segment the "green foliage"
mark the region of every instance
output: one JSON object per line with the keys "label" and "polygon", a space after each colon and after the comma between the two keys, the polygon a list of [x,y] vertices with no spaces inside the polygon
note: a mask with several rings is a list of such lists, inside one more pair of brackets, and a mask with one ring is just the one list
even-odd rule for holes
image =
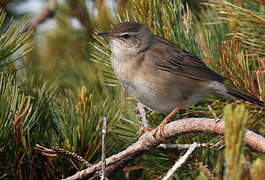
{"label": "green foliage", "polygon": [[104,39],[99,37],[100,36],[95,35],[94,37],[96,41],[96,43],[91,43],[92,48],[93,46],[93,51],[91,59],[93,61],[100,64],[101,66],[101,71],[102,71],[105,78],[104,79],[104,84],[108,86],[114,87],[115,86],[119,86],[119,82],[117,81],[112,69],[110,59],[110,51],[109,47],[107,43]]}
{"label": "green foliage", "polygon": [[24,21],[19,21],[18,23],[14,23],[13,20],[9,21],[5,28],[4,23],[6,14],[1,8],[0,11],[0,71],[3,71],[5,66],[9,65],[27,54],[32,50],[33,46],[31,36],[32,38],[33,31],[27,28],[27,26]]}
{"label": "green foliage", "polygon": [[264,179],[265,177],[264,173],[265,169],[265,164],[264,160],[258,159],[254,161],[253,164],[252,169],[251,167],[251,172],[252,178],[253,180]]}
{"label": "green foliage", "polygon": [[190,52],[193,53],[199,57],[202,57],[202,53],[200,44],[198,44],[195,38],[196,31],[195,30],[191,12],[187,4],[186,5],[182,4],[180,0],[170,2],[168,1],[162,1],[158,0],[152,1],[148,1],[144,2],[139,0],[134,0],[133,12],[133,16],[135,20],[141,23],[145,24],[150,27],[153,32],[158,35],[168,39],[180,45],[181,47]]}
{"label": "green foliage", "polygon": [[225,153],[226,164],[225,179],[237,180],[242,179],[242,175],[243,171],[242,167],[243,159],[243,151],[244,129],[246,125],[246,123],[249,117],[248,112],[243,105],[241,105],[237,106],[233,111],[232,106],[233,105],[226,105],[224,109],[224,113],[225,133],[225,142],[226,146]]}
{"label": "green foliage", "polygon": [[[226,1],[211,1],[208,3],[203,3],[216,11],[217,17],[215,23],[221,24],[221,22],[226,24],[230,27],[226,28],[231,32],[225,32],[231,40],[220,43],[217,50],[221,56],[218,57],[206,56],[209,62],[216,71],[220,71],[228,79],[230,86],[239,87],[243,91],[257,98],[264,99],[264,70],[265,67],[262,58],[264,55],[263,49],[264,37],[262,30],[265,24],[263,12],[264,4],[260,1],[253,2],[248,4],[242,4],[242,6],[238,6]],[[206,34],[205,39],[207,40],[208,35]],[[219,29],[223,29],[220,25]]]}
{"label": "green foliage", "polygon": [[205,174],[201,172],[200,175],[195,179],[198,180],[208,180],[209,179]]}
{"label": "green foliage", "polygon": [[[101,81],[90,79],[90,75],[95,76],[94,71],[87,75],[85,68],[90,66],[90,62],[77,63],[70,65],[68,71],[79,75],[89,87],[88,93],[83,89],[80,94],[76,93],[80,87],[74,84],[72,79],[72,87],[77,86],[73,89],[62,88],[58,86],[60,78],[49,77],[41,78],[46,74],[42,74],[39,68],[48,68],[50,64],[45,59],[45,65],[37,61],[33,61],[29,58],[28,61],[22,61],[25,65],[22,70],[17,73],[17,77],[8,73],[1,73],[0,82],[0,127],[4,129],[0,133],[0,176],[12,179],[20,179],[25,178],[34,179],[38,178],[59,179],[64,173],[67,177],[71,172],[72,167],[64,158],[60,158],[53,160],[43,157],[33,148],[37,143],[50,146],[55,145],[76,151],[92,162],[97,161],[100,157],[101,126],[103,117],[108,118],[108,127],[110,131],[114,123],[120,119],[121,112],[118,100],[111,100],[111,94],[102,85]],[[1,35],[2,44],[1,53],[2,70],[9,70],[8,66],[17,59],[21,59],[32,47],[32,31],[27,29],[22,21],[17,24],[11,22],[7,23],[6,30]],[[83,43],[75,49],[82,52],[79,56],[69,58],[72,63],[74,58],[85,58],[88,43]],[[78,33],[73,39],[81,41],[84,35]],[[4,14],[1,10],[1,22],[3,22]],[[36,54],[34,53],[30,57],[37,58]],[[59,168],[42,168],[57,166]],[[62,52],[61,57],[66,57]],[[80,168],[84,167],[80,164]]]}
{"label": "green foliage", "polygon": [[[47,139],[49,136],[45,130],[46,128],[50,128],[51,123],[47,123],[47,111],[49,111],[47,105],[51,100],[52,94],[50,91],[48,94],[48,87],[39,90],[37,98],[28,94],[22,92],[18,84],[14,78],[14,76],[6,73],[1,73],[0,80],[0,126],[2,129],[0,135],[0,145],[1,153],[0,157],[1,161],[1,171],[9,177],[17,177],[15,178],[26,176],[28,170],[30,171],[29,167],[33,165],[25,163],[29,160],[34,162],[33,151],[33,147],[37,140],[41,142],[51,142]],[[20,171],[19,167],[25,168],[25,171]],[[51,131],[54,129],[50,129]]]}
{"label": "green foliage", "polygon": [[30,97],[27,97],[23,94],[19,92],[18,85],[16,84],[12,75],[1,73],[0,80],[0,84],[1,84],[0,88],[1,100],[0,99],[1,105],[1,129],[0,137],[2,141],[1,142],[6,144],[1,144],[1,147],[5,146],[14,141],[14,139],[10,138],[10,133],[16,132],[19,141],[21,138],[23,135],[23,141],[25,146],[26,137],[28,132],[31,128],[33,126],[36,115],[36,113],[32,112],[32,107],[30,103]]}
{"label": "green foliage", "polygon": [[[61,135],[62,142],[66,148],[70,150],[78,153],[89,161],[94,158],[95,158],[95,154],[99,152],[101,147],[100,145],[102,124],[103,117],[107,118],[107,126],[110,131],[114,124],[120,119],[121,113],[120,106],[118,106],[119,101],[111,100],[110,96],[94,94],[87,94],[87,91],[85,87],[83,87],[79,95],[79,101],[74,100],[71,96],[66,95],[63,101],[59,101],[53,104],[53,115],[57,122],[57,129]],[[117,109],[114,107],[119,107]]]}
{"label": "green foliage", "polygon": [[222,20],[226,20],[230,23],[230,27],[232,30],[231,35],[235,38],[241,42],[242,47],[247,50],[252,54],[258,55],[264,57],[265,53],[264,47],[265,45],[265,35],[264,37],[265,20],[264,9],[265,3],[261,1],[256,0],[248,4],[243,2],[241,6],[239,6],[227,1],[220,1],[212,0],[209,3],[205,3],[217,12]]}

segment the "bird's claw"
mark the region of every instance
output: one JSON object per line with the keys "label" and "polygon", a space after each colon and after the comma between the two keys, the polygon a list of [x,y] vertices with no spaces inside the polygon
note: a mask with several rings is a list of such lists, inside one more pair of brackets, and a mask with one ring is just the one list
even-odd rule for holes
{"label": "bird's claw", "polygon": [[[165,137],[164,128],[167,123],[168,122],[162,122],[156,129],[153,135],[153,136],[155,139],[158,135],[160,139],[161,137],[162,141],[165,141]],[[158,132],[159,130],[159,134]]]}
{"label": "bird's claw", "polygon": [[138,138],[143,132],[151,131],[154,129],[150,127],[142,127],[142,128],[138,130],[136,134],[137,134]]}

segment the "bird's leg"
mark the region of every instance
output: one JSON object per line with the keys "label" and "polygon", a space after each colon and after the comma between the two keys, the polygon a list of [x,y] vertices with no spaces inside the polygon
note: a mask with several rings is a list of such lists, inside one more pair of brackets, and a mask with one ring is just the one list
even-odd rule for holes
{"label": "bird's leg", "polygon": [[154,134],[154,138],[155,137],[159,129],[159,136],[162,137],[163,140],[164,134],[164,128],[165,126],[168,122],[172,116],[178,112],[179,112],[179,111],[183,105],[185,103],[182,103],[178,105],[177,106],[174,110],[170,112],[171,113],[166,116],[166,117],[159,125],[156,129]]}
{"label": "bird's leg", "polygon": [[143,127],[137,132],[138,137],[143,131],[151,131],[152,129],[149,124],[147,119],[146,118],[146,112],[144,108],[144,105],[140,102],[139,101],[137,108],[140,114]]}
{"label": "bird's leg", "polygon": [[140,102],[139,102],[137,107],[141,117],[142,123],[144,127],[145,128],[149,128],[150,126],[146,118],[146,112],[144,108],[144,105]]}

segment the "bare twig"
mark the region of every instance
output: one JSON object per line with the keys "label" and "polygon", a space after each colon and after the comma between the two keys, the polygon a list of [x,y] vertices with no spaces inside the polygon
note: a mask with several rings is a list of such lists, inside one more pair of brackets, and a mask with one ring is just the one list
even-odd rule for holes
{"label": "bare twig", "polygon": [[180,157],[179,159],[174,165],[168,172],[164,178],[161,180],[168,180],[174,175],[178,168],[182,166],[186,161],[190,155],[194,150],[196,148],[197,144],[198,143],[194,142],[184,155],[185,156]]}
{"label": "bare twig", "polygon": [[102,135],[102,163],[103,161],[102,166],[102,173],[101,180],[105,180],[106,178],[106,161],[105,157],[106,159],[105,149],[105,145],[106,129],[106,117],[104,117],[103,120]]}
{"label": "bare twig", "polygon": [[60,154],[71,157],[72,158],[76,159],[80,162],[81,162],[87,167],[91,167],[91,164],[82,157],[77,154],[73,152],[71,152],[62,148],[54,147],[53,145],[52,149],[56,154]]}
{"label": "bare twig", "polygon": [[[155,134],[155,130],[145,132],[139,139],[139,140],[130,146],[126,149],[106,159],[106,163],[107,169],[106,168],[107,177],[110,177],[112,173],[123,167],[130,161],[134,159],[142,153],[154,149],[162,142],[162,138],[168,138],[176,136],[184,133],[195,132],[204,132],[211,133],[224,134],[224,126],[223,122],[215,123],[214,119],[204,118],[186,118],[188,119],[183,119],[171,122],[165,125],[164,130],[164,137],[159,137],[161,136]],[[259,135],[252,131],[246,129],[245,136],[244,140],[246,144],[259,151],[265,153],[265,138]],[[83,170],[70,177],[65,178],[69,180],[85,178],[85,177],[92,176],[96,173],[101,170],[102,162],[98,162],[98,163],[89,168]]]}
{"label": "bare twig", "polygon": [[39,151],[44,155],[50,157],[54,157],[58,155],[53,151],[53,150],[42,146],[38,144],[37,143],[34,149]]}
{"label": "bare twig", "polygon": [[40,24],[43,22],[48,18],[52,17],[54,14],[56,6],[57,0],[54,0],[47,2],[42,8],[40,12],[36,17],[32,19],[30,23],[30,27],[34,29]]}
{"label": "bare twig", "polygon": [[54,146],[50,149],[44,147],[38,144],[36,144],[35,149],[41,151],[42,153],[43,154],[50,157],[57,156],[57,154],[62,154],[62,155],[70,157],[76,159],[81,162],[87,167],[91,167],[92,165],[82,157],[73,152],[71,152],[62,148],[56,147]]}
{"label": "bare twig", "polygon": [[[161,144],[157,146],[159,147],[157,148],[168,149],[180,149],[178,150],[188,149],[193,145],[191,144]],[[212,145],[214,144],[204,143],[200,143],[202,144],[197,144],[196,148],[203,147],[207,147]]]}
{"label": "bare twig", "polygon": [[79,169],[75,163],[74,163],[72,159],[70,159],[70,161],[76,170],[80,170]]}
{"label": "bare twig", "polygon": [[220,119],[219,120],[215,112],[209,104],[208,106],[207,106],[209,110],[216,122],[218,122]]}

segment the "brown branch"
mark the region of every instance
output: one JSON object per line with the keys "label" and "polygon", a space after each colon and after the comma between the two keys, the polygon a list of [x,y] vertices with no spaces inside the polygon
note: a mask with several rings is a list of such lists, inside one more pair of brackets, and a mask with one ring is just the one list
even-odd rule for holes
{"label": "brown branch", "polygon": [[90,15],[85,6],[84,2],[83,2],[80,4],[75,1],[70,1],[70,11],[72,15],[73,16],[79,20],[79,21],[85,29],[85,34],[92,35],[92,33],[94,30],[91,20],[91,19]]}
{"label": "brown branch", "polygon": [[[107,173],[107,177],[110,177],[116,170],[120,169],[131,160],[136,158],[140,153],[146,152],[154,149],[162,142],[163,138],[158,135],[160,133],[155,134],[155,130],[153,130],[143,134],[138,141],[133,144],[123,151],[110,157],[106,159],[107,169],[106,168]],[[166,125],[164,129],[165,138],[168,138],[179,135],[183,133],[196,132],[200,132],[215,133],[223,135],[225,130],[224,131],[224,126],[223,121],[216,123],[214,119],[204,118],[186,118],[188,119],[183,119],[171,122]],[[264,153],[265,153],[265,138],[251,131],[246,129],[245,138],[245,143],[255,149]],[[74,175],[65,179],[71,180],[83,178],[88,177],[93,177],[97,172],[101,170],[102,163],[101,161],[91,167],[78,172]]]}
{"label": "brown branch", "polygon": [[54,1],[50,1],[45,4],[44,5],[42,8],[40,12],[36,17],[32,19],[29,26],[30,26],[30,28],[36,29],[37,26],[42,23],[48,18],[54,17],[53,16],[54,14],[57,1],[58,0],[52,0]]}

